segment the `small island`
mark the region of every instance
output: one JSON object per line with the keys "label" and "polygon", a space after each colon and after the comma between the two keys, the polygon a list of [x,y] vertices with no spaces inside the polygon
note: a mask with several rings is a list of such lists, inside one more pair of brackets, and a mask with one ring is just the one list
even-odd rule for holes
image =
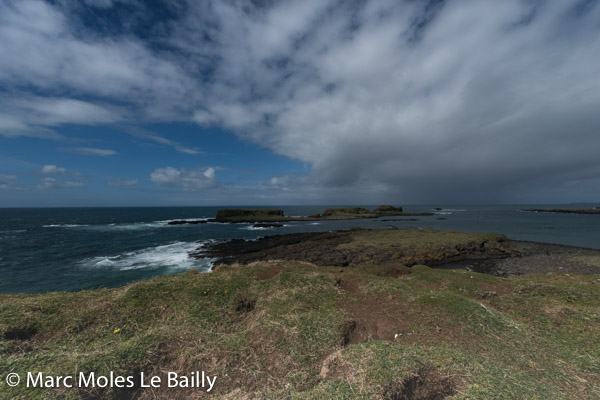
{"label": "small island", "polygon": [[[404,212],[402,207],[397,207],[389,205],[381,205],[373,211],[360,207],[328,208],[322,213],[304,217],[295,217],[285,216],[283,210],[277,209],[222,209],[218,210],[215,218],[206,220],[179,220],[171,221],[166,224],[170,225],[201,224],[209,222],[226,223],[279,223],[295,221],[312,221],[378,218],[384,216],[431,216],[436,214],[427,212],[417,213]],[[273,224],[271,227],[278,227]]]}

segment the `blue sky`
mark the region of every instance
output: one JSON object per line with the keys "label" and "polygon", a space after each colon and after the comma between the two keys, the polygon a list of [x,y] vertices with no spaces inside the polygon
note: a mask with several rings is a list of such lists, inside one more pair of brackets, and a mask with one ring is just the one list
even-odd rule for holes
{"label": "blue sky", "polygon": [[594,0],[472,0],[390,1],[286,0],[279,2],[239,0],[208,1],[74,0],[0,0],[0,206],[101,206],[152,205],[504,203],[596,202],[600,200],[600,80],[596,79],[600,64],[600,4]]}

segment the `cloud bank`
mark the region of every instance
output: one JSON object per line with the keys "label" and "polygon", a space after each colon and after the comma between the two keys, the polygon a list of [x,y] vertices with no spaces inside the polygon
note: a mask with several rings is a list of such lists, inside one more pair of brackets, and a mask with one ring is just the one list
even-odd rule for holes
{"label": "cloud bank", "polygon": [[[230,1],[159,3],[173,11],[149,30],[140,28],[133,16],[109,32],[83,27],[80,7],[73,2],[5,1],[0,7],[1,81],[9,92],[0,102],[0,135],[56,137],[55,127],[69,123],[105,124],[138,121],[193,121],[202,126],[219,126],[240,137],[311,166],[311,174],[300,179],[274,178],[267,186],[284,188],[301,199],[303,192],[346,201],[393,200],[400,202],[488,202],[551,199],[597,199],[600,164],[596,149],[600,148],[600,80],[596,78],[600,63],[600,6],[597,1],[527,0],[367,1],[300,0],[265,3]],[[214,170],[210,173],[168,167],[155,170],[150,177],[155,184],[193,190],[215,187]],[[189,153],[198,152],[158,135],[155,141]],[[99,11],[120,6],[120,2],[90,1]],[[138,4],[140,14],[149,15],[152,11]]]}

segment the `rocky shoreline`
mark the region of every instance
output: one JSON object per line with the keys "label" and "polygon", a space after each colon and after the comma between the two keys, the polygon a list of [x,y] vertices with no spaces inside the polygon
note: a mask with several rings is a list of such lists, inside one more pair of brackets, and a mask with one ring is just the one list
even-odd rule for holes
{"label": "rocky shoreline", "polygon": [[447,269],[464,269],[501,276],[537,273],[562,272],[589,274],[600,273],[600,250],[588,249],[549,244],[510,240],[503,235],[483,234],[471,234],[448,231],[406,229],[372,230],[355,228],[347,231],[308,233],[269,236],[254,240],[235,239],[215,244],[191,254],[195,258],[216,258],[215,264],[249,264],[254,262],[280,260],[308,262],[320,266],[390,265],[399,264],[410,266],[420,264]]}

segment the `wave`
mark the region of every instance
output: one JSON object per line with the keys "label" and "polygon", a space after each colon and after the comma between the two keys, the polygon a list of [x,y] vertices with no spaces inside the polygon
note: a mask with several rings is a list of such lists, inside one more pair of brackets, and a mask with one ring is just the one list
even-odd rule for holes
{"label": "wave", "polygon": [[276,226],[278,227],[273,226],[261,227],[256,227],[252,225],[244,227],[239,228],[237,229],[246,230],[267,230],[277,228],[282,228],[291,226],[287,224],[283,224],[280,226]]}
{"label": "wave", "polygon": [[202,217],[200,218],[182,218],[165,220],[157,221],[153,221],[156,222],[163,223],[168,224],[166,223],[177,221],[207,221],[211,218],[206,217]]}
{"label": "wave", "polygon": [[82,227],[86,227],[90,225],[84,224],[50,224],[48,225],[43,225],[43,227],[47,228],[66,227],[64,228]]}
{"label": "wave", "polygon": [[90,226],[90,229],[95,230],[122,231],[133,230],[137,230],[152,229],[159,228],[167,226],[166,224],[160,221],[154,221],[152,222],[148,222],[126,223],[116,223],[105,225],[98,225]]}
{"label": "wave", "polygon": [[200,218],[174,219],[145,222],[123,223],[97,224],[98,225],[80,224],[54,224],[42,225],[46,228],[75,228],[84,227],[89,230],[102,231],[109,230],[120,231],[137,230],[152,229],[166,227],[170,227],[167,223],[174,221],[188,221],[207,220],[210,218],[204,217]]}
{"label": "wave", "polygon": [[200,260],[190,257],[190,253],[197,250],[204,245],[194,242],[175,242],[169,244],[146,248],[139,250],[124,253],[112,256],[104,256],[88,258],[79,262],[80,265],[87,268],[110,268],[124,271],[142,269],[148,269],[167,268],[174,271],[179,270],[199,269],[204,272],[210,271],[212,259]]}

